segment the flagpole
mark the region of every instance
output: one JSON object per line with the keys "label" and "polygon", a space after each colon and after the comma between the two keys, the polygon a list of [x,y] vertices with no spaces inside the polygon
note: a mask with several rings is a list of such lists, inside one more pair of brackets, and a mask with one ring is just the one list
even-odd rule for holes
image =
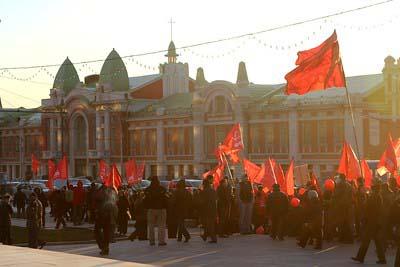
{"label": "flagpole", "polygon": [[230,168],[228,161],[224,152],[222,152],[222,154],[227,165],[230,178],[231,182],[232,184],[233,182],[233,178]]}
{"label": "flagpole", "polygon": [[364,178],[363,168],[362,170],[360,155],[361,157],[356,131],[354,116],[351,100],[349,92],[347,86],[346,82],[345,85],[346,95],[350,111],[352,123],[353,131],[355,139],[357,153],[358,155],[358,162],[360,169],[362,177]]}

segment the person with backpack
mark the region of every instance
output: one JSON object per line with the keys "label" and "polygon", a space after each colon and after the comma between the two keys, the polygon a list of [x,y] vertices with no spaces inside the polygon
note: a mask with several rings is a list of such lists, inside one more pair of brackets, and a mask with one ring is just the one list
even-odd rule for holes
{"label": "person with backpack", "polygon": [[238,192],[239,196],[238,200],[239,202],[240,215],[239,222],[240,233],[243,234],[251,234],[252,232],[252,226],[251,224],[252,220],[253,198],[253,189],[251,184],[247,176],[243,176],[242,180],[239,184],[239,188]]}

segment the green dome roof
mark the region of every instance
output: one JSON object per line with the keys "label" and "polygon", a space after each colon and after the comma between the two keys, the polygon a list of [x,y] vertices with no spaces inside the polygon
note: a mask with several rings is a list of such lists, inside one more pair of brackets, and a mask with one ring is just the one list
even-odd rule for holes
{"label": "green dome roof", "polygon": [[117,52],[113,49],[108,56],[103,65],[100,74],[99,83],[111,83],[113,91],[125,91],[129,89],[129,80],[127,71],[125,65],[123,61]]}
{"label": "green dome roof", "polygon": [[63,90],[65,95],[67,95],[71,90],[75,88],[78,83],[80,82],[78,74],[73,64],[69,59],[68,56],[60,67],[55,77],[53,88],[61,89]]}

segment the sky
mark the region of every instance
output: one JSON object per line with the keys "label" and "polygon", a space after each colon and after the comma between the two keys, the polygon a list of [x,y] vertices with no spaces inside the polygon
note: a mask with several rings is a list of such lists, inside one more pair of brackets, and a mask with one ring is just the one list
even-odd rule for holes
{"label": "sky", "polygon": [[[91,0],[1,0],[0,5],[0,68],[54,64],[61,64],[68,55],[72,63],[96,59],[104,60],[113,48],[122,56],[131,55],[167,49],[171,34],[169,20],[173,19],[173,41],[177,47],[259,31],[291,23],[318,17],[378,2],[382,0],[345,0],[328,1],[314,0],[246,1],[224,0],[180,1],[176,0],[162,1],[148,0],[144,1],[116,0],[111,1]],[[400,0],[396,0],[387,4],[357,12],[253,36],[178,51],[179,61],[188,63],[191,77],[195,78],[197,67],[203,67],[207,81],[224,80],[235,82],[239,61],[245,61],[250,82],[262,84],[285,83],[284,75],[293,69],[297,51],[311,48],[318,45],[332,34],[333,30],[337,30],[346,76],[373,74],[382,72],[385,57],[391,55],[396,59],[400,58]],[[40,107],[40,100],[48,97],[58,67],[0,71],[0,97],[4,107]],[[131,60],[125,60],[129,76],[138,76],[157,73],[159,64],[165,62],[164,52],[152,55],[136,57]],[[103,62],[84,65],[80,64],[75,65],[81,80],[87,75],[99,73]]]}

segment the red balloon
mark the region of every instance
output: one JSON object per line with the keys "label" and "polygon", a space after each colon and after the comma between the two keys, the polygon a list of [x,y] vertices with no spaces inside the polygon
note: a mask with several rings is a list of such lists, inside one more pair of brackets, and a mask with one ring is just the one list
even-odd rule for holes
{"label": "red balloon", "polygon": [[292,207],[298,207],[300,204],[300,200],[297,198],[295,197],[291,199],[290,203]]}
{"label": "red balloon", "polygon": [[335,182],[331,179],[327,179],[324,184],[325,190],[329,191],[333,191],[335,188]]}

